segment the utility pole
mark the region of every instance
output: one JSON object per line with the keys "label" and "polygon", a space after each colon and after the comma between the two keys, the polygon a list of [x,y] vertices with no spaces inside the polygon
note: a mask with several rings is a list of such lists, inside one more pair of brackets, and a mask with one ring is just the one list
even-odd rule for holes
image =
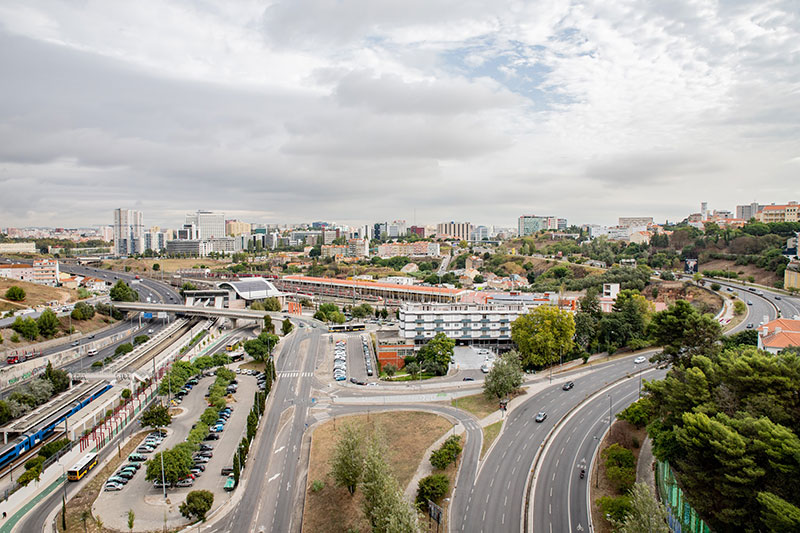
{"label": "utility pole", "polygon": [[612,421],[612,398],[611,394],[608,395],[609,399],[609,428],[610,428]]}

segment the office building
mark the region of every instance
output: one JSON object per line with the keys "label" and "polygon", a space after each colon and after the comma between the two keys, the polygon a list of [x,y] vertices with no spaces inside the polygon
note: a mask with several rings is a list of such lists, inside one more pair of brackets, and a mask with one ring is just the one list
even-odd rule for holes
{"label": "office building", "polygon": [[119,208],[114,211],[114,254],[118,256],[126,256],[136,254],[141,254],[144,250],[143,234],[144,230],[142,213],[141,211]]}
{"label": "office building", "polygon": [[166,250],[168,255],[174,256],[205,257],[212,251],[212,246],[211,241],[192,239],[183,240],[179,239],[166,242]]}
{"label": "office building", "polygon": [[756,216],[765,206],[756,202],[746,205],[740,205],[736,206],[736,219],[742,219],[748,222],[751,218],[755,218]]}
{"label": "office building", "polygon": [[470,239],[470,236],[472,227],[469,222],[455,222],[451,221],[437,224],[437,236],[441,238],[453,238],[466,241]]}
{"label": "office building", "polygon": [[558,218],[557,221],[557,229],[560,231],[564,231],[568,228],[568,223],[567,219],[563,218]]}
{"label": "office building", "polygon": [[488,240],[490,237],[490,228],[486,226],[480,225],[474,227],[471,233],[470,240],[473,241],[479,241]]}
{"label": "office building", "polygon": [[551,216],[521,215],[518,220],[518,237],[533,235],[542,230],[558,230],[558,218]]}
{"label": "office building", "polygon": [[226,237],[226,230],[224,213],[217,213],[209,211],[198,211],[195,213],[186,214],[184,228],[188,225],[194,225],[197,232],[194,238],[202,240],[214,238]]}
{"label": "office building", "polygon": [[408,232],[405,220],[396,220],[391,223],[387,223],[386,233],[386,237],[390,238],[394,238],[406,236]]}
{"label": "office building", "polygon": [[501,346],[511,344],[511,325],[514,320],[528,312],[528,306],[523,304],[493,304],[433,303],[406,303],[401,306],[398,315],[400,339],[417,346],[423,345],[440,332],[460,344],[488,345]]}
{"label": "office building", "polygon": [[369,257],[369,241],[364,238],[357,238],[348,240],[347,247],[347,257]]}

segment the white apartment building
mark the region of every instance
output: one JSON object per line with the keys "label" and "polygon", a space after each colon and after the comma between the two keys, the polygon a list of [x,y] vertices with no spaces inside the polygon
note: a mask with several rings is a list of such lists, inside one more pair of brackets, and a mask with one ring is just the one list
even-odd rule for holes
{"label": "white apartment building", "polygon": [[437,223],[437,236],[442,237],[450,237],[466,241],[470,239],[470,237],[472,226],[469,222],[452,222]]}
{"label": "white apartment building", "polygon": [[645,228],[653,224],[653,217],[637,217],[619,217],[618,222],[618,226],[622,227],[635,228]]}
{"label": "white apartment building", "polygon": [[522,237],[525,236],[533,235],[542,230],[557,230],[559,218],[551,216],[521,215],[518,220],[518,236]]}
{"label": "white apartment building", "polygon": [[383,258],[402,256],[411,257],[418,257],[422,256],[429,257],[435,257],[440,255],[440,247],[439,243],[423,241],[417,241],[409,243],[385,243],[378,246],[377,255]]}
{"label": "white apartment building", "polygon": [[149,250],[159,252],[165,248],[166,244],[166,237],[164,233],[159,231],[155,232],[149,231],[144,233],[144,249],[145,251]]}
{"label": "white apartment building", "polygon": [[369,241],[364,238],[356,238],[354,239],[349,239],[347,243],[347,257],[369,257]]}
{"label": "white apartment building", "polygon": [[23,253],[32,254],[36,253],[36,249],[35,242],[11,242],[9,243],[0,243],[0,254],[5,253]]}
{"label": "white apartment building", "polygon": [[141,211],[119,208],[114,211],[114,223],[113,227],[114,247],[114,253],[118,256],[124,256],[143,253],[144,249],[143,235],[144,231],[143,220]]}
{"label": "white apartment building", "polygon": [[226,236],[226,226],[224,213],[217,213],[209,211],[198,211],[194,213],[187,214],[185,218],[185,225],[195,225],[197,233],[193,237],[201,240],[205,240],[215,238],[221,238]]}
{"label": "white apartment building", "polygon": [[412,304],[406,303],[399,309],[399,335],[401,339],[419,346],[424,344],[438,333],[442,332],[458,344],[477,344],[506,345],[511,343],[511,325],[514,320],[528,312],[528,306],[521,304],[463,304],[459,303],[449,304]]}

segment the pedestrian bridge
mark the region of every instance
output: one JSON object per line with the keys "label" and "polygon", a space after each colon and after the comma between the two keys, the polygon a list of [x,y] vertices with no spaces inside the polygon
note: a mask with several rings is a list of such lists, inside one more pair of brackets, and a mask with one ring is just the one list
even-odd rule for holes
{"label": "pedestrian bridge", "polygon": [[213,318],[221,317],[235,319],[253,319],[258,320],[263,318],[265,314],[278,315],[261,311],[246,309],[233,309],[186,305],[157,303],[129,302],[112,302],[113,306],[123,311],[152,312],[165,312],[185,315],[188,316],[199,316]]}

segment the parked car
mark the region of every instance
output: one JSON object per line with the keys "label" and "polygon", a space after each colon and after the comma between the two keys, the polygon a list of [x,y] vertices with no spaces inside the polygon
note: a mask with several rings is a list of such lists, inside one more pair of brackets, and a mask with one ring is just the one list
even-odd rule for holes
{"label": "parked car", "polygon": [[153,484],[153,487],[157,489],[167,488],[171,488],[171,484],[167,483],[163,483],[159,480],[155,480]]}
{"label": "parked car", "polygon": [[177,487],[192,487],[194,483],[194,480],[190,478],[186,478],[186,479],[179,480],[176,484]]}
{"label": "parked car", "polygon": [[194,460],[194,464],[199,464],[208,463],[210,460],[210,458],[206,457],[196,457]]}
{"label": "parked car", "polygon": [[221,474],[222,476],[226,476],[232,473],[233,472],[233,468],[231,467],[223,467],[221,470]]}
{"label": "parked car", "polygon": [[127,463],[123,468],[127,469],[130,468],[138,471],[141,466],[140,464],[136,463]]}
{"label": "parked car", "polygon": [[754,328],[754,324],[753,323],[749,323],[746,325],[746,329],[752,329]]}
{"label": "parked car", "polygon": [[129,454],[128,461],[137,462],[143,462],[147,460],[147,457],[144,456],[138,453]]}
{"label": "parked car", "polygon": [[547,414],[543,411],[542,411],[538,413],[537,414],[535,418],[535,422],[540,423],[544,421],[547,417]]}
{"label": "parked car", "polygon": [[120,484],[125,485],[128,481],[128,479],[121,477],[115,475],[110,477],[107,482],[117,483]]}
{"label": "parked car", "polygon": [[214,447],[208,444],[201,444],[200,443],[199,448],[201,451],[211,451],[215,448]]}
{"label": "parked car", "polygon": [[123,486],[122,484],[112,483],[106,483],[104,486],[104,491],[118,491],[122,490]]}
{"label": "parked car", "polygon": [[474,381],[474,379],[475,378],[467,376],[469,377],[465,377],[461,380],[464,381]]}
{"label": "parked car", "polygon": [[203,439],[206,441],[215,440],[219,440],[219,435],[218,435],[215,433],[210,433]]}

